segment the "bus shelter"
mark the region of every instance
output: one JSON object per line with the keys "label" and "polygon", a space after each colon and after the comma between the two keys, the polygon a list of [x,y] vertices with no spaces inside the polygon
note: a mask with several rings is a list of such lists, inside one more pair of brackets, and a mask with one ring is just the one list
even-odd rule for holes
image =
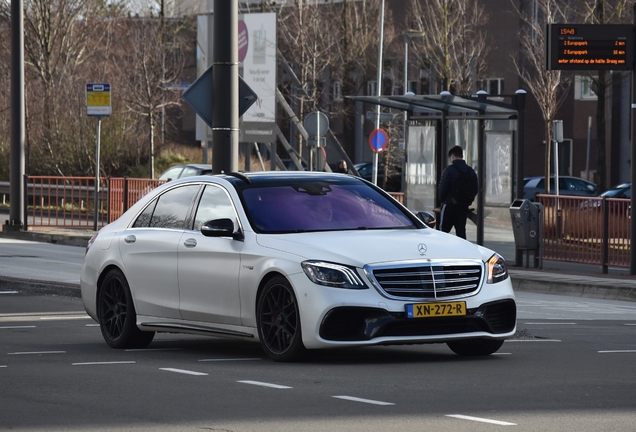
{"label": "bus shelter", "polygon": [[456,96],[446,92],[439,95],[365,96],[352,97],[354,100],[405,112],[405,174],[404,178],[405,204],[413,211],[432,211],[439,206],[437,187],[443,170],[448,164],[447,151],[457,144],[463,148],[465,161],[475,169],[479,180],[479,192],[475,203],[477,232],[477,244],[484,245],[484,220],[486,207],[503,211],[499,213],[509,218],[508,208],[513,199],[523,197],[524,108],[526,92],[521,90],[513,95],[490,96],[484,92],[469,96]]}

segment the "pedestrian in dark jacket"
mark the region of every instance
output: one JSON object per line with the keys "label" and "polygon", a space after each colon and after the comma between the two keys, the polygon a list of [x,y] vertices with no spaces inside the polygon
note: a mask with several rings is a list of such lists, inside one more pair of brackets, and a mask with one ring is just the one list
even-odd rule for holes
{"label": "pedestrian in dark jacket", "polygon": [[[443,171],[438,188],[438,194],[441,206],[438,228],[445,232],[450,232],[452,227],[455,227],[456,236],[466,239],[466,223],[469,212],[469,207],[478,191],[478,180],[475,172],[471,167],[467,165],[463,158],[463,149],[459,146],[455,146],[450,149],[448,154],[451,162]],[[458,182],[466,185],[467,190],[459,191],[455,188]],[[468,173],[469,182],[460,182],[460,177],[464,173]],[[457,199],[458,194],[469,198],[464,198],[459,201]]]}

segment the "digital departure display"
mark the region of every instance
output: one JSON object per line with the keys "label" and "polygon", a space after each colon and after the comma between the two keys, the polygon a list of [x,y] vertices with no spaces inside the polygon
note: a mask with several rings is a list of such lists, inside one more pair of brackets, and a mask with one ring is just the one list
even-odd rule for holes
{"label": "digital departure display", "polygon": [[633,26],[629,25],[560,24],[547,24],[546,57],[546,69],[551,70],[633,70]]}

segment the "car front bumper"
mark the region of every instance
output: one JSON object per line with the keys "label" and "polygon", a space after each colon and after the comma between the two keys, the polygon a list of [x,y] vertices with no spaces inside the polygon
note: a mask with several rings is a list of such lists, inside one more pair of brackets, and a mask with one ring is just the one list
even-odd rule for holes
{"label": "car front bumper", "polygon": [[300,312],[304,346],[309,349],[350,346],[433,343],[441,343],[453,340],[478,338],[501,339],[510,338],[516,332],[516,305],[511,283],[509,278],[496,284],[484,284],[477,294],[458,300],[466,302],[466,315],[447,317],[407,318],[406,305],[422,302],[389,299],[383,296],[373,287],[362,290],[351,290],[321,286],[311,283],[304,274],[297,274],[290,278],[295,289]]}

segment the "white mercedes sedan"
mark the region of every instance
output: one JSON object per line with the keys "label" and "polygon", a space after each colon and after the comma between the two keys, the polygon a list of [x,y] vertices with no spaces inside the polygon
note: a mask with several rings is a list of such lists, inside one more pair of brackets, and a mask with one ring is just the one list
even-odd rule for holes
{"label": "white mercedes sedan", "polygon": [[486,356],[497,351],[516,329],[516,302],[504,259],[493,251],[429,227],[389,195],[365,180],[342,174],[310,172],[257,172],[195,177],[174,180],[150,192],[114,222],[105,227],[89,242],[81,277],[82,300],[89,315],[99,323],[106,343],[114,348],[143,348],[150,344],[156,332],[185,333],[259,341],[266,354],[275,361],[296,361],[312,349],[395,344],[445,343],[458,355]]}

